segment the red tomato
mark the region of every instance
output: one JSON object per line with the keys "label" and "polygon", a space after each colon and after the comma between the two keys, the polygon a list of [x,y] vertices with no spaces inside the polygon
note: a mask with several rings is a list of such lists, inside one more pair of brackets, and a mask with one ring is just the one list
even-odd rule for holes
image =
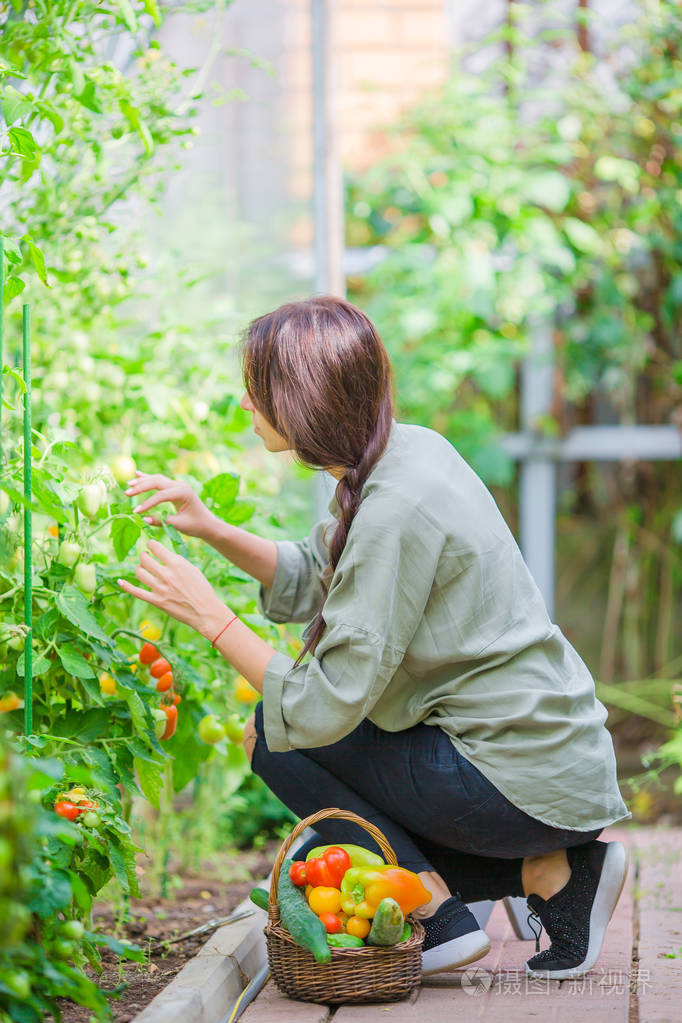
{"label": "red tomato", "polygon": [[306,865],[305,861],[294,861],[289,868],[289,875],[292,883],[300,887],[304,887],[307,883],[306,872]]}
{"label": "red tomato", "polygon": [[173,704],[176,705],[180,703],[182,698],[181,697],[178,693],[174,693],[173,698]]}
{"label": "red tomato", "polygon": [[171,688],[173,681],[173,675],[170,670],[158,678],[156,686],[157,691],[162,692],[166,692]]}
{"label": "red tomato", "polygon": [[55,804],[54,810],[56,814],[70,821],[74,821],[78,816],[81,811],[79,807],[72,802],[64,801],[60,801]]}
{"label": "red tomato", "polygon": [[140,650],[139,659],[142,664],[150,664],[159,658],[159,653],[156,647],[152,644],[148,642],[145,642]]}
{"label": "red tomato", "polygon": [[338,916],[330,912],[326,912],[319,915],[319,918],[325,927],[327,933],[336,933],[342,930],[342,923]]}
{"label": "red tomato", "polygon": [[175,733],[177,725],[178,713],[177,706],[173,704],[174,705],[164,706],[162,709],[166,715],[167,721],[165,729],[160,738],[163,741],[170,739]]}
{"label": "red tomato", "polygon": [[150,674],[157,679],[164,675],[172,670],[171,666],[165,658],[158,658],[152,662],[150,666]]}

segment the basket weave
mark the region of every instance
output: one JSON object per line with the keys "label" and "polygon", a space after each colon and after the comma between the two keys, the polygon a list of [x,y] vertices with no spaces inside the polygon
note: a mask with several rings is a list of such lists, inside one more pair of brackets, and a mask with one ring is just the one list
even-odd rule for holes
{"label": "basket weave", "polygon": [[381,831],[370,823],[352,812],[329,807],[299,821],[282,845],[275,860],[270,887],[268,910],[268,923],[264,931],[271,974],[280,991],[291,998],[323,1004],[342,1004],[396,1001],[407,997],[421,982],[421,956],[425,929],[411,917],[412,934],[407,941],[391,947],[331,948],[331,962],[318,964],[310,951],[299,946],[281,925],[276,897],[281,866],[291,845],[305,829],[323,819],[332,818],[344,819],[360,825],[377,841],[388,864],[397,865],[395,853]]}

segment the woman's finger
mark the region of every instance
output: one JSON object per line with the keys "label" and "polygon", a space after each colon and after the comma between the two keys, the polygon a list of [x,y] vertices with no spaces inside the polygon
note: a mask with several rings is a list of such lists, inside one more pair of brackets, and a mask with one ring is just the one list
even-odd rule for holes
{"label": "woman's finger", "polygon": [[117,581],[118,585],[125,591],[136,597],[145,601],[155,606],[160,606],[159,601],[155,599],[153,594],[147,591],[133,585],[126,580],[119,578]]}
{"label": "woman's finger", "polygon": [[145,550],[142,553],[140,557],[140,564],[154,577],[158,580],[165,580],[166,576],[164,569],[166,567],[149,552]]}
{"label": "woman's finger", "polygon": [[153,489],[159,489],[171,485],[175,482],[164,475],[158,474],[144,474],[137,477],[137,479],[130,482],[125,492],[128,495],[143,493]]}
{"label": "woman's finger", "polygon": [[144,522],[150,525],[157,527],[163,525],[160,519],[154,516],[144,517]]}
{"label": "woman's finger", "polygon": [[143,567],[139,565],[134,570],[137,577],[140,582],[148,586],[153,590],[154,586],[159,581],[158,577],[154,575]]}
{"label": "woman's finger", "polygon": [[147,545],[149,549],[158,559],[161,564],[168,565],[175,559],[185,561],[185,559],[171,551],[163,544],[159,541],[150,538]]}
{"label": "woman's finger", "polygon": [[141,513],[161,503],[172,501],[181,495],[179,491],[167,490],[161,490],[151,497],[147,499],[133,509],[133,513]]}

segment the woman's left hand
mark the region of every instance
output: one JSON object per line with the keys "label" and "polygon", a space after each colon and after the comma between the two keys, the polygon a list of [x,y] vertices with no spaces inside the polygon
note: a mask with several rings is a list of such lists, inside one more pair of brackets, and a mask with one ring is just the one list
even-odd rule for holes
{"label": "woman's left hand", "polygon": [[147,550],[142,553],[139,566],[135,567],[135,575],[140,582],[148,586],[148,590],[135,586],[123,579],[118,580],[119,586],[128,593],[151,604],[204,635],[211,632],[216,622],[225,621],[231,610],[219,599],[211,585],[200,570],[185,558],[171,551],[158,541],[149,539]]}

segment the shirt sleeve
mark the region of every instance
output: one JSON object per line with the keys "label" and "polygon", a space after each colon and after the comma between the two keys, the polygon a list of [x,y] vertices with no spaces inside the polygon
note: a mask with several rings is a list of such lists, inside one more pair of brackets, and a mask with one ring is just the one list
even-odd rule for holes
{"label": "shirt sleeve", "polygon": [[264,731],[269,750],[276,752],[328,745],[346,736],[367,716],[392,679],[423,616],[430,595],[445,537],[435,525],[420,515],[391,514],[381,522],[364,521],[360,509],[353,522],[345,548],[334,573],[323,612],[327,627],[311,659],[294,668],[294,659],[277,651],[267,664],[263,682]]}
{"label": "shirt sleeve", "polygon": [[306,621],[316,614],[324,594],[322,575],[329,566],[328,542],[338,524],[337,520],[331,516],[315,524],[309,537],[300,541],[276,541],[278,556],[275,574],[271,589],[260,584],[257,601],[259,612],[275,623]]}

